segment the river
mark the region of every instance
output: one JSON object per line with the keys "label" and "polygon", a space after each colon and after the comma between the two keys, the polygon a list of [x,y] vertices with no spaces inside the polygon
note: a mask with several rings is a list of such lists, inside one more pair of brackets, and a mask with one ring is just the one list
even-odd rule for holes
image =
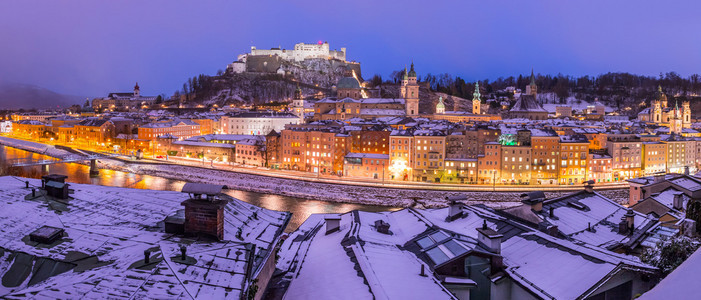
{"label": "river", "polygon": [[[43,155],[0,145],[0,172],[4,175],[10,175],[33,178],[37,178],[50,173],[62,174],[68,176],[67,181],[75,183],[92,184],[107,186],[123,187],[158,190],[180,191],[185,182],[155,176],[143,175],[103,169],[98,177],[90,178],[89,173],[89,166],[73,163],[64,163],[49,165],[48,172],[44,166],[20,167],[9,167],[9,161],[21,161],[26,162],[43,160],[52,158]],[[299,227],[309,215],[317,213],[343,213],[353,210],[359,210],[375,212],[393,210],[397,209],[392,207],[339,203],[302,199],[277,195],[259,193],[235,190],[227,190],[226,194],[257,206],[273,210],[292,212],[292,217],[288,226],[285,231],[290,232]]]}

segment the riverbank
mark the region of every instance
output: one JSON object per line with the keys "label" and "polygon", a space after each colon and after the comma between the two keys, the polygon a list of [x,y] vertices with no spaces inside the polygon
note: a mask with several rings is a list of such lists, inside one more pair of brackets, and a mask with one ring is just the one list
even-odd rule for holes
{"label": "riverbank", "polygon": [[[321,201],[400,207],[415,207],[424,208],[441,207],[447,204],[445,200],[447,196],[465,195],[469,200],[465,203],[472,204],[485,204],[495,208],[503,208],[520,204],[519,192],[471,192],[459,191],[421,190],[400,188],[373,187],[317,182],[264,176],[204,167],[188,166],[149,162],[127,161],[119,159],[104,158],[99,160],[100,168],[161,177],[171,179],[195,182],[225,184],[234,189],[252,192],[271,194]],[[46,155],[61,158],[76,154],[48,145],[4,137],[0,137],[0,144]],[[628,199],[627,190],[603,190],[599,192],[622,203]],[[546,192],[547,197],[552,198],[568,193],[569,192]]]}

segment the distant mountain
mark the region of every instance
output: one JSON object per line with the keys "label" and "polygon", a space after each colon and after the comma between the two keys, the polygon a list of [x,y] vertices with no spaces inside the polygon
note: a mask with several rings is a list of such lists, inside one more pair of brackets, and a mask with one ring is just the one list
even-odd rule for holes
{"label": "distant mountain", "polygon": [[35,109],[58,108],[56,107],[65,108],[74,104],[78,104],[82,105],[85,101],[85,97],[60,94],[50,90],[35,85],[7,82],[0,82],[0,109],[18,109],[22,108],[27,109],[37,108]]}

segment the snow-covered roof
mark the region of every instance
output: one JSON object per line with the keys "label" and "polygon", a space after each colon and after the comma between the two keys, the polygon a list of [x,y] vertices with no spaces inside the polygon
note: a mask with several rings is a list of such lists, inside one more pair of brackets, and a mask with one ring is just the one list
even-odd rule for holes
{"label": "snow-covered roof", "polygon": [[[24,181],[29,181],[31,188],[41,187],[40,180],[6,176],[0,179],[0,246],[3,250],[0,255],[0,277],[14,279],[14,284],[0,287],[0,296],[14,298],[32,297],[37,298],[199,298],[207,299],[222,298],[238,299],[247,285],[245,273],[249,265],[247,258],[251,244],[258,246],[250,274],[257,274],[289,219],[290,214],[263,209],[226,196],[221,196],[229,200],[224,209],[224,240],[220,242],[192,239],[164,232],[162,221],[182,209],[181,202],[190,198],[187,194],[176,192],[121,188],[71,183],[71,198],[63,200],[45,196],[39,188],[37,197],[31,197],[32,190],[25,187]],[[28,235],[44,225],[65,230],[65,235],[54,243],[46,244],[30,241]],[[185,262],[179,258],[181,245],[187,245]],[[145,250],[149,251],[150,263],[144,263]]]}
{"label": "snow-covered roof", "polygon": [[[450,284],[474,285],[475,281],[467,277],[446,276],[440,268],[460,259],[466,259],[476,253],[483,257],[496,256],[503,257],[504,275],[519,283],[513,288],[524,288],[528,293],[551,299],[572,299],[588,296],[600,284],[616,274],[616,270],[626,266],[649,272],[655,270],[633,257],[586,245],[580,245],[527,228],[483,206],[464,206],[460,216],[451,222],[448,217],[449,208],[420,210],[412,209],[378,213],[354,211],[340,215],[340,228],[336,231],[326,232],[325,215],[313,215],[295,232],[285,240],[277,267],[285,273],[284,279],[290,283],[284,298],[345,299],[370,298],[395,299],[451,299]],[[501,253],[497,254],[486,248],[479,240],[478,228],[486,227],[502,236]],[[432,271],[425,271],[426,276],[419,276],[422,263]],[[387,233],[383,233],[378,229],[384,224],[389,226]]]}

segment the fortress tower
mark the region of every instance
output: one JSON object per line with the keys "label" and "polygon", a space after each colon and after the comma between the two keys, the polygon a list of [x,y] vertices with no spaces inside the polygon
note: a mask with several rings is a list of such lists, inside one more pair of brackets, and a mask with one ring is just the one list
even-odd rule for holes
{"label": "fortress tower", "polygon": [[405,100],[405,112],[407,117],[417,117],[419,114],[419,86],[417,82],[417,78],[413,63],[412,61],[411,68],[407,73],[406,68],[405,69],[404,77],[403,77],[401,89],[400,89],[402,98],[406,99]]}

